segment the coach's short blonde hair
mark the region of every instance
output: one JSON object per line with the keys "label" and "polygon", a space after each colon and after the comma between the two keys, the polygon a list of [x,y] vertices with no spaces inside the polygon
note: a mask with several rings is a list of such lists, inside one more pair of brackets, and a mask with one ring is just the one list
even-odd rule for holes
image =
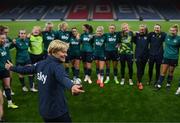
{"label": "coach's short blonde hair", "polygon": [[48,50],[48,54],[50,54],[51,55],[60,51],[67,51],[68,47],[69,49],[69,44],[64,42],[60,40],[53,40],[49,45]]}

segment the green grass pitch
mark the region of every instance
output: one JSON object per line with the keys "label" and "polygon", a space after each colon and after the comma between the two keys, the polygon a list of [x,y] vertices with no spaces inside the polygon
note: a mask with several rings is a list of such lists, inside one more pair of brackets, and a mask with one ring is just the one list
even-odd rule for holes
{"label": "green grass pitch", "polygon": [[[95,67],[93,62],[93,72],[92,76],[93,80],[93,84],[82,83],[86,92],[84,94],[77,96],[71,96],[70,92],[67,92],[67,97],[69,109],[71,115],[74,122],[96,122],[142,122],[176,122],[180,121],[180,97],[174,95],[178,85],[178,81],[180,77],[180,70],[179,66],[176,68],[172,85],[170,92],[167,92],[164,86],[159,92],[154,92],[152,86],[145,85],[143,91],[139,91],[136,86],[136,84],[133,86],[129,86],[126,82],[126,85],[124,86],[117,85],[112,81],[102,89],[97,86],[96,81]],[[14,102],[19,106],[19,109],[13,110],[7,108],[7,104],[5,100],[4,106],[5,114],[5,119],[9,122],[42,122],[38,109],[38,94],[33,93],[29,92],[25,93],[22,92],[21,87],[17,74],[14,73],[13,76],[12,88],[15,93],[13,97]],[[45,22],[40,21],[30,22],[0,22],[0,25],[4,25],[9,26],[10,30],[10,37],[14,39],[17,35],[19,29],[26,29],[29,33],[34,25],[38,25],[44,27]],[[86,23],[93,25],[94,29],[98,26],[101,25],[105,27],[105,33],[108,29],[108,25],[113,24],[117,25],[117,31],[121,30],[120,29],[120,25],[124,22],[118,21],[111,21],[113,22],[105,21],[87,21],[89,22],[81,21],[69,21],[68,23],[70,28],[73,27],[77,27],[81,33],[82,31],[81,26]],[[143,22],[135,21],[137,22],[128,21],[129,24],[132,30],[136,31],[138,29],[138,25],[143,23],[148,25],[149,31],[153,31],[153,25],[157,23],[162,24],[162,30],[168,33],[168,30],[171,25],[179,22],[174,22],[148,21]],[[147,72],[148,65],[147,64],[145,74],[143,80],[144,84],[148,81],[148,77]],[[136,67],[134,63],[134,70],[133,79],[136,83]],[[54,22],[55,29],[57,29],[58,21]],[[12,50],[12,55],[14,61],[15,50]],[[128,78],[128,72],[126,69],[126,78]],[[82,70],[81,68],[81,78],[83,78]],[[120,81],[120,70],[118,76]],[[26,85],[28,86],[27,78],[26,80]],[[118,69],[121,67],[118,65]],[[111,74],[112,76],[112,69]]]}

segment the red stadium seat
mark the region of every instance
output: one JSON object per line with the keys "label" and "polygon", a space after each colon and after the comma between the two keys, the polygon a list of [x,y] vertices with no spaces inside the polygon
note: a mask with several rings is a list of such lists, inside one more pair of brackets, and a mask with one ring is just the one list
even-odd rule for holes
{"label": "red stadium seat", "polygon": [[94,3],[93,14],[93,19],[113,19],[113,11],[112,7],[111,2],[107,1],[98,1],[95,5]]}
{"label": "red stadium seat", "polygon": [[79,2],[75,4],[71,7],[71,8],[67,17],[67,19],[88,19],[89,12],[89,8],[88,4],[87,4],[83,2]]}
{"label": "red stadium seat", "polygon": [[0,6],[0,12],[2,12],[8,8],[8,5],[2,4]]}

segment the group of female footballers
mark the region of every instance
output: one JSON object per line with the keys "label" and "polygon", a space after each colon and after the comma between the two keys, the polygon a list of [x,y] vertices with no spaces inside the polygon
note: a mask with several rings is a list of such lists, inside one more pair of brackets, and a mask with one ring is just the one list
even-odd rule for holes
{"label": "group of female footballers", "polygon": [[[126,62],[129,72],[129,79],[128,81],[129,85],[133,85],[133,62],[135,62],[137,66],[137,73],[136,71],[137,79],[137,83],[138,89],[143,90],[142,78],[144,74],[146,64],[149,63],[149,68],[148,72],[149,76],[149,80],[147,84],[153,83],[158,91],[161,87],[167,72],[168,72],[166,89],[170,89],[173,76],[175,68],[178,64],[180,41],[180,37],[178,34],[178,25],[174,25],[169,28],[169,33],[161,32],[161,25],[157,24],[154,25],[154,30],[149,33],[147,26],[143,24],[139,25],[139,30],[135,32],[131,31],[127,23],[122,23],[120,31],[116,31],[116,27],[113,23],[109,25],[107,34],[104,31],[104,26],[98,26],[93,34],[93,27],[87,23],[82,26],[83,33],[81,35],[76,27],[71,28],[71,30],[68,30],[68,24],[65,22],[59,23],[57,32],[53,30],[53,23],[47,22],[43,31],[39,26],[33,27],[32,32],[28,35],[25,29],[19,30],[18,37],[12,40],[8,36],[9,27],[0,26],[0,78],[3,82],[4,91],[8,101],[8,107],[13,108],[18,108],[12,101],[11,96],[13,93],[10,87],[11,80],[11,76],[10,71],[6,70],[4,66],[7,60],[11,61],[10,49],[15,48],[17,52],[15,61],[17,66],[25,66],[29,65],[34,64],[39,61],[45,59],[48,55],[47,50],[50,42],[56,39],[60,40],[69,44],[69,48],[64,66],[67,73],[69,75],[70,62],[73,75],[73,82],[78,82],[75,80],[82,80],[79,78],[80,68],[80,63],[82,59],[84,71],[84,82],[92,83],[91,75],[92,69],[92,62],[95,61],[96,67],[97,80],[97,84],[101,87],[110,82],[110,65],[112,61],[114,80],[116,84],[124,85],[126,81],[125,76]],[[28,75],[30,91],[37,92],[34,86],[34,75]],[[28,91],[24,81],[24,75],[19,75],[19,80],[21,83],[23,91]],[[121,80],[119,81],[117,77],[118,75],[118,69],[117,67],[120,60]],[[155,81],[153,81],[153,70],[155,64],[156,74]],[[180,94],[180,88],[178,88],[176,94]],[[104,68],[106,68],[105,71],[105,76],[104,73]]]}

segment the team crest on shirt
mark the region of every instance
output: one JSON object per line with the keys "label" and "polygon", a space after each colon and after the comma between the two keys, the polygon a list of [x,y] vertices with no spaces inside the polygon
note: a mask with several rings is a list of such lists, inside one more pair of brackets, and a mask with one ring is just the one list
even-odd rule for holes
{"label": "team crest on shirt", "polygon": [[10,43],[6,43],[5,42],[4,47],[10,47]]}
{"label": "team crest on shirt", "polygon": [[144,39],[147,40],[147,37],[145,35]]}
{"label": "team crest on shirt", "polygon": [[4,50],[2,53],[1,51],[1,56],[5,56],[7,54]]}
{"label": "team crest on shirt", "polygon": [[25,42],[26,46],[30,45],[26,42],[26,44]]}
{"label": "team crest on shirt", "polygon": [[91,35],[87,36],[91,39],[93,36],[94,35]]}

